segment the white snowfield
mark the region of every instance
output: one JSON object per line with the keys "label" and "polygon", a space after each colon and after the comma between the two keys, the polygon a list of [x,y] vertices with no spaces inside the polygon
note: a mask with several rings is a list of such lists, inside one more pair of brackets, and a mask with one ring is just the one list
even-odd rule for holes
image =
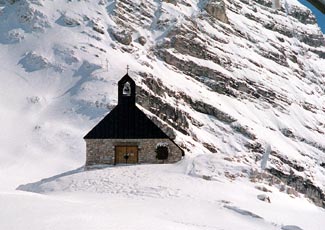
{"label": "white snowfield", "polygon": [[[0,230],[118,230],[122,229],[175,230],[207,229],[226,230],[325,230],[325,210],[317,207],[301,194],[282,184],[269,184],[264,180],[251,182],[251,173],[273,167],[287,174],[293,172],[325,190],[325,169],[319,165],[325,162],[324,58],[319,57],[325,53],[325,46],[313,47],[294,36],[290,37],[266,27],[276,21],[275,29],[289,28],[289,34],[310,34],[317,38],[324,36],[316,24],[305,25],[289,14],[290,9],[299,8],[308,15],[308,11],[296,0],[286,1],[286,13],[264,6],[273,0],[258,1],[226,0],[229,25],[223,24],[207,14],[203,7],[207,0],[181,0],[175,5],[166,1],[88,0],[73,1],[63,0],[26,0],[14,1],[0,0]],[[230,125],[211,115],[197,111],[188,103],[165,92],[155,96],[173,108],[190,115],[187,119],[189,136],[176,131],[176,142],[186,147],[186,159],[174,165],[141,165],[108,167],[85,172],[81,167],[85,161],[85,144],[83,137],[117,102],[117,82],[126,72],[126,65],[130,65],[130,74],[142,89],[155,94],[145,82],[146,78],[141,73],[151,74],[164,87],[177,95],[186,95],[194,102],[203,102],[236,119]],[[242,94],[237,98],[218,93],[180,69],[168,64],[154,53],[158,46],[169,41],[168,33],[194,27],[198,28],[196,41],[221,60],[221,64],[182,53],[170,47],[164,50],[180,60],[219,72],[231,79],[250,81],[262,89],[280,95],[284,102],[276,101],[276,105]],[[275,152],[284,159],[304,168],[304,172],[296,171],[266,150],[263,159],[256,159],[257,154],[245,147],[256,142]],[[128,29],[132,26],[131,45],[120,44],[112,35],[112,30]],[[269,53],[276,57],[289,56],[286,67],[267,57]],[[138,41],[139,36],[144,36],[148,42],[142,46]],[[284,135],[283,130],[290,130],[296,139]],[[218,152],[212,155],[209,146]]]}
{"label": "white snowfield", "polygon": [[[219,172],[209,168],[209,163],[218,160],[212,155],[202,155],[193,159],[188,157],[176,164],[170,165],[130,165],[114,166],[86,171],[81,168],[37,182],[19,186],[18,190],[29,191],[34,193],[20,192],[1,194],[0,229],[140,229],[187,229],[268,230],[300,230],[322,230],[325,217],[325,210],[315,206],[302,196],[294,197],[282,192],[277,188],[263,184],[249,182],[246,177],[240,177],[236,180],[232,180],[224,176]],[[256,196],[264,194],[270,198],[270,203],[259,200]],[[267,188],[267,192],[260,191],[257,186]]]}

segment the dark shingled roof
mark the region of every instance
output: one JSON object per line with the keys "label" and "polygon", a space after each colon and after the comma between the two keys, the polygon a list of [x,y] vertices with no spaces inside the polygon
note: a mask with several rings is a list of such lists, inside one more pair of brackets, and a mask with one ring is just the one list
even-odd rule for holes
{"label": "dark shingled roof", "polygon": [[99,122],[83,139],[143,139],[148,138],[152,139],[165,138],[169,138],[166,134],[149,119],[139,108],[134,105],[130,107],[126,106],[117,105],[114,109]]}

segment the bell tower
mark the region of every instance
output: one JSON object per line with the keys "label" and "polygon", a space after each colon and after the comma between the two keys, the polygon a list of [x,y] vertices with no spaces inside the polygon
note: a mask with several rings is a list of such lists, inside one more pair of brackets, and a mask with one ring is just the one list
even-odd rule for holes
{"label": "bell tower", "polygon": [[127,74],[118,82],[118,105],[125,105],[130,106],[135,105],[136,87],[134,80]]}

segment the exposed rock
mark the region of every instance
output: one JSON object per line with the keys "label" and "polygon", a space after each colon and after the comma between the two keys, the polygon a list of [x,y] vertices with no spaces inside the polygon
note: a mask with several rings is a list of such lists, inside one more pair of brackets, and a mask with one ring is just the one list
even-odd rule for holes
{"label": "exposed rock", "polygon": [[226,11],[226,5],[224,1],[222,0],[210,0],[205,7],[206,11],[213,17],[225,23],[229,23],[228,16],[227,18]]}
{"label": "exposed rock", "polygon": [[247,126],[245,126],[245,127],[241,125],[241,124],[237,122],[233,122],[232,124],[231,122],[231,127],[232,127],[234,131],[240,133],[246,137],[252,140],[255,140],[256,139],[256,135],[251,132]]}
{"label": "exposed rock", "polygon": [[252,0],[254,1],[261,5],[268,7],[270,7],[271,9],[272,5],[272,1],[264,0]]}
{"label": "exposed rock", "polygon": [[286,190],[286,186],[283,184],[282,183],[279,189],[280,192],[284,192]]}
{"label": "exposed rock", "polygon": [[[257,182],[261,183],[262,182],[268,182],[269,187],[276,184],[280,192],[284,192],[293,197],[299,197],[299,192],[301,192],[313,202],[317,205],[321,207],[325,204],[319,197],[325,197],[321,189],[317,187],[313,187],[312,183],[308,180],[303,179],[303,177],[297,176],[292,173],[290,174],[285,174],[273,168],[267,170],[267,172],[259,172],[256,170],[251,171],[250,176],[250,180],[255,183]],[[264,187],[256,186],[255,188],[265,192],[272,192]],[[303,183],[306,189],[302,189],[302,185]],[[280,175],[274,172],[280,172],[281,176]],[[296,181],[300,181],[297,184]],[[272,171],[272,173],[268,172]]]}
{"label": "exposed rock", "polygon": [[165,43],[165,47],[168,46],[172,48],[174,48],[178,51],[183,54],[188,54],[195,57],[213,61],[216,63],[220,63],[221,64],[220,58],[216,55],[211,52],[207,51],[203,41],[201,41],[196,37],[191,36],[187,35],[188,36],[183,36],[178,33],[181,31],[177,31],[177,33],[175,36],[171,36],[170,41],[170,43]]}
{"label": "exposed rock", "polygon": [[79,61],[77,57],[75,56],[75,52],[73,50],[66,48],[58,46],[56,47],[54,47],[53,50],[54,54],[66,63],[66,64],[70,65]]}
{"label": "exposed rock", "polygon": [[[241,96],[246,97],[246,96],[251,97],[252,96],[260,100],[264,100],[275,105],[277,104],[276,99],[287,104],[291,103],[287,98],[275,93],[274,91],[268,89],[264,86],[260,86],[251,81],[247,80],[247,82],[240,80],[235,79],[230,76],[228,76],[224,73],[208,67],[199,65],[199,64],[192,61],[181,59],[173,54],[169,50],[165,50],[159,49],[156,54],[158,56],[164,60],[167,63],[173,66],[182,71],[196,80],[201,82],[211,88],[211,90],[215,91],[221,94],[232,96],[237,98]],[[202,55],[198,57],[202,58],[203,56],[207,57],[207,60],[214,60],[214,62],[222,64],[218,61],[218,57],[209,56],[209,52],[204,54],[200,48],[196,49],[190,47],[194,47],[197,45],[190,43],[184,47],[186,43],[178,42],[175,43],[171,42],[170,44],[179,44],[175,48],[182,52],[186,49],[185,54],[190,54],[194,56],[202,54]],[[176,38],[176,41],[180,39],[178,37],[174,37],[171,39]],[[164,44],[169,46],[169,42]],[[195,52],[197,49],[199,53]]]}
{"label": "exposed rock", "polygon": [[286,194],[292,195],[296,197],[300,196],[299,195],[297,191],[291,187],[288,187],[286,192],[288,193]]}
{"label": "exposed rock", "polygon": [[285,164],[289,165],[292,168],[298,171],[299,172],[303,172],[305,170],[303,166],[296,164],[298,163],[294,160],[289,160],[288,157],[284,156],[281,155],[274,151],[271,151],[271,155],[277,158],[282,162]]}
{"label": "exposed rock", "polygon": [[292,38],[293,36],[292,30],[290,30],[286,27],[284,25],[277,23],[276,23],[273,21],[266,21],[262,22],[265,28],[278,32],[281,34],[286,36],[287,37]]}
{"label": "exposed rock", "polygon": [[316,24],[317,22],[315,17],[309,9],[303,9],[296,6],[292,6],[290,12],[290,16],[291,16],[299,20],[301,23],[306,24]]}
{"label": "exposed rock", "polygon": [[298,35],[298,39],[304,43],[313,47],[320,47],[325,45],[325,40],[323,34],[309,34],[304,32]]}
{"label": "exposed rock", "polygon": [[[185,134],[189,134],[188,131],[190,117],[189,114],[174,107],[168,103],[165,102],[162,98],[152,94],[152,93],[145,90],[139,87],[137,95],[138,95],[137,102],[149,111],[157,115],[161,119],[174,128],[181,132]],[[164,88],[162,84],[160,85],[152,78],[149,77],[144,80],[147,82],[151,82],[152,85],[148,84],[149,88],[151,86],[153,91],[159,95],[161,95],[157,89],[160,88],[160,90],[164,91]],[[175,136],[175,134],[168,131],[169,135]],[[165,131],[161,124],[157,126],[159,126]],[[160,122],[156,120],[155,122]]]}
{"label": "exposed rock", "polygon": [[30,96],[32,97],[27,97],[26,99],[28,103],[32,104],[36,104],[40,103],[40,99],[41,100],[39,96]]}
{"label": "exposed rock", "polygon": [[80,21],[76,19],[69,17],[65,15],[61,15],[61,17],[55,22],[58,24],[62,26],[73,27],[79,26],[80,25]]}
{"label": "exposed rock", "polygon": [[175,5],[177,5],[177,0],[163,0],[163,2],[169,3]]}
{"label": "exposed rock", "polygon": [[234,80],[230,77],[225,76],[224,74],[218,71],[211,69],[207,67],[201,66],[196,63],[192,61],[186,61],[178,58],[167,51],[159,50],[157,54],[162,59],[167,63],[178,68],[194,78],[199,81],[209,86],[212,90],[217,92],[221,94],[236,96],[236,94],[232,88],[230,87],[234,85]]}
{"label": "exposed rock", "polygon": [[234,158],[226,157],[224,157],[224,160],[231,162],[235,161],[234,160]]}
{"label": "exposed rock", "polygon": [[271,194],[272,191],[263,186],[255,186],[255,188],[261,191],[266,192],[270,192]]}
{"label": "exposed rock", "polygon": [[228,209],[236,212],[242,215],[247,216],[248,216],[259,219],[263,219],[262,217],[251,212],[250,211],[241,209],[237,207],[228,205],[224,205],[224,207]]}
{"label": "exposed rock", "polygon": [[282,47],[279,47],[278,52],[273,52],[269,50],[266,50],[262,47],[257,47],[259,48],[255,51],[258,53],[262,56],[266,58],[270,59],[279,64],[283,66],[288,67],[289,65],[287,61],[287,58],[285,54],[283,53],[284,51],[283,49],[281,50]]}
{"label": "exposed rock", "polygon": [[264,194],[260,194],[256,196],[258,197],[257,198],[262,201],[266,202],[271,203],[271,201],[269,197],[270,196],[268,196]]}
{"label": "exposed rock", "polygon": [[46,58],[39,55],[34,52],[29,52],[25,54],[25,55],[19,62],[27,72],[31,72],[39,70],[46,68],[50,66],[50,62]]}
{"label": "exposed rock", "polygon": [[210,180],[209,181],[213,178],[210,176],[206,175],[202,175],[202,179],[206,180]]}
{"label": "exposed rock", "polygon": [[16,43],[21,41],[25,38],[24,31],[20,29],[15,29],[8,31],[7,35],[7,39],[8,43]]}
{"label": "exposed rock", "polygon": [[290,138],[295,138],[295,136],[291,130],[287,128],[281,128],[280,130],[283,135]]}
{"label": "exposed rock", "polygon": [[103,27],[97,24],[94,24],[92,28],[93,28],[93,30],[101,34],[105,34],[104,29]]}
{"label": "exposed rock", "polygon": [[260,153],[264,153],[265,151],[260,143],[256,142],[252,142],[254,143],[247,143],[246,142],[245,147],[254,152]]}
{"label": "exposed rock", "polygon": [[116,30],[112,30],[112,34],[115,39],[122,44],[126,45],[130,45],[130,44],[132,41],[132,37],[131,33],[125,30],[121,31]]}
{"label": "exposed rock", "polygon": [[44,31],[45,28],[50,27],[50,23],[48,21],[47,16],[40,11],[33,7],[32,4],[28,3],[29,2],[25,2],[21,4],[20,4],[17,11],[17,15],[18,21],[24,25],[23,29],[27,32]]}
{"label": "exposed rock", "polygon": [[[325,147],[318,143],[307,139],[303,137],[295,135],[290,129],[286,128],[282,128],[281,130],[280,128],[281,133],[285,136],[289,138],[291,138],[298,141],[305,143],[312,146],[312,147],[316,148],[321,151],[325,153]],[[297,169],[298,168],[294,168],[299,171],[303,171],[303,168]],[[316,131],[321,133],[323,131],[315,130]]]}
{"label": "exposed rock", "polygon": [[[266,20],[262,22],[265,28],[278,32],[283,35],[290,38],[295,37],[300,41],[308,45],[313,47],[317,47],[324,46],[325,42],[325,40],[322,33],[320,32],[316,34],[303,31],[299,28],[295,28],[295,29],[291,28],[279,23],[274,22],[273,20],[269,21]],[[310,17],[306,16],[307,18],[299,13],[293,11],[293,16],[301,20],[302,21],[306,20],[307,25],[307,20],[310,24],[314,24],[316,23],[312,21],[315,20],[314,15],[310,15]]]}
{"label": "exposed rock", "polygon": [[282,172],[274,168],[270,168],[272,169],[267,169],[268,172],[278,178],[283,182],[289,186],[293,187],[295,190],[303,194],[310,199],[318,206],[325,208],[325,195],[323,191],[318,187],[313,184],[313,182],[308,179],[304,179],[303,177],[292,174],[285,174]]}
{"label": "exposed rock", "polygon": [[324,59],[325,59],[325,52],[320,50],[318,50],[314,48],[315,49],[311,48],[307,50],[317,54],[319,57],[319,58]]}
{"label": "exposed rock", "polygon": [[235,180],[236,179],[236,175],[231,173],[227,171],[226,170],[224,174],[225,176],[226,177],[231,180]]}
{"label": "exposed rock", "polygon": [[303,229],[295,225],[284,225],[286,226],[282,226],[281,229],[282,230],[303,230]]}
{"label": "exposed rock", "polygon": [[193,101],[193,103],[191,103],[192,108],[199,112],[211,115],[215,117],[217,119],[223,122],[227,123],[231,123],[237,120],[235,119],[229,115],[214,107],[201,101]]}
{"label": "exposed rock", "polygon": [[138,41],[141,45],[145,45],[147,41],[147,40],[144,36],[140,36],[138,39]]}
{"label": "exposed rock", "polygon": [[208,143],[203,142],[205,143],[203,143],[201,144],[211,152],[213,153],[217,153],[218,152],[216,148],[217,147],[212,144]]}

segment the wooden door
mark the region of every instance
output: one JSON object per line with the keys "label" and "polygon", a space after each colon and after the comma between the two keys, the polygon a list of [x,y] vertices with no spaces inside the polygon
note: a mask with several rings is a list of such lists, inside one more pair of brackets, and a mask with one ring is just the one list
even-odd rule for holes
{"label": "wooden door", "polygon": [[138,163],[138,147],[136,146],[116,146],[115,149],[115,164],[134,164]]}

